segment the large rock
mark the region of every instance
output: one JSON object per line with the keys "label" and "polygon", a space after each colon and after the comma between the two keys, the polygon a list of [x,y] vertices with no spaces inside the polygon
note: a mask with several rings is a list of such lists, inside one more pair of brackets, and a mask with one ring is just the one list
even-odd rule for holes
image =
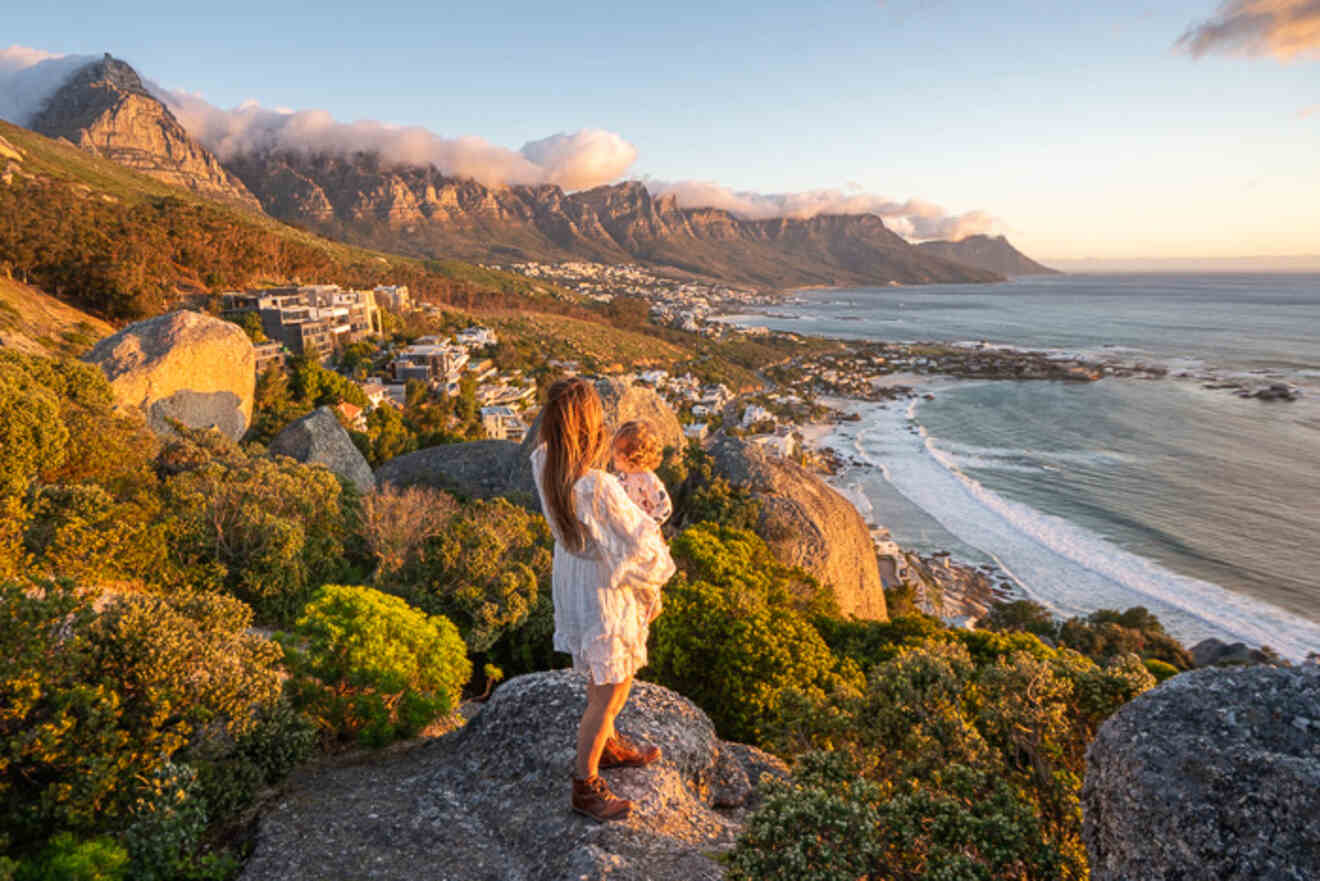
{"label": "large rock", "polygon": [[870,532],[854,506],[812,472],[790,461],[774,457],[756,444],[728,436],[719,438],[709,449],[716,472],[734,486],[748,490],[760,503],[761,511],[757,531],[780,561],[801,567],[832,588],[842,614],[884,621],[888,616],[880,574]]}
{"label": "large rock", "polygon": [[375,478],[379,485],[391,484],[400,487],[422,484],[469,497],[516,496],[523,502],[533,497],[535,492],[529,460],[523,455],[518,444],[503,440],[482,440],[430,447],[389,460],[376,469]]}
{"label": "large rock", "polygon": [[323,406],[290,424],[274,438],[269,447],[271,452],[288,456],[304,463],[324,465],[336,474],[350,481],[363,493],[375,490],[376,483],[372,470],[329,406]]}
{"label": "large rock", "polygon": [[754,748],[719,741],[707,716],[681,696],[653,684],[638,682],[617,723],[622,731],[662,747],[665,757],[649,768],[604,771],[614,792],[635,802],[630,819],[601,825],[571,812],[568,801],[577,725],[585,704],[585,679],[566,670],[518,677],[501,686],[472,722],[456,732],[391,760],[300,775],[259,823],[255,849],[242,876],[243,881],[312,881],[318,879],[513,881],[630,881],[697,881],[721,878],[724,868],[711,857],[731,846],[756,798],[753,776],[786,773],[782,762]]}
{"label": "large rock", "polygon": [[84,358],[104,369],[120,408],[142,410],[151,429],[165,436],[172,434],[170,420],[195,428],[214,427],[235,441],[241,438],[250,423],[255,385],[255,359],[252,345],[245,333],[235,324],[196,312],[180,310],[135,323],[99,342]]}
{"label": "large rock", "polygon": [[1261,667],[1198,670],[1176,676],[1126,705],[1102,725],[1089,750],[1083,791],[1084,833],[1094,881],[1249,881],[1301,881],[1320,878],[1320,666],[1296,668]]}
{"label": "large rock", "polygon": [[1272,663],[1274,659],[1258,649],[1254,649],[1241,642],[1229,644],[1212,637],[1200,641],[1190,649],[1194,664],[1198,667],[1263,664]]}

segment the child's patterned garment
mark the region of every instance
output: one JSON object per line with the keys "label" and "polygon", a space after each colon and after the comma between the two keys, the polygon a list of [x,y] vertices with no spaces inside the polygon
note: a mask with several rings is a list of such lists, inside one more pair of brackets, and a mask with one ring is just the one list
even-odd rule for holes
{"label": "child's patterned garment", "polygon": [[672,503],[663,483],[652,471],[638,471],[636,472],[621,472],[616,475],[628,495],[636,504],[659,524],[667,520],[673,512]]}

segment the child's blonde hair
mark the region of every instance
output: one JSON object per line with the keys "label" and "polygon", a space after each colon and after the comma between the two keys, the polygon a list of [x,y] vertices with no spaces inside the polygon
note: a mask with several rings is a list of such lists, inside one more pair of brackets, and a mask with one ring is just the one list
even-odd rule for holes
{"label": "child's blonde hair", "polygon": [[625,423],[618,428],[613,438],[613,450],[624,463],[637,470],[655,470],[661,463],[663,455],[663,444],[656,429],[650,422],[643,420],[634,420]]}

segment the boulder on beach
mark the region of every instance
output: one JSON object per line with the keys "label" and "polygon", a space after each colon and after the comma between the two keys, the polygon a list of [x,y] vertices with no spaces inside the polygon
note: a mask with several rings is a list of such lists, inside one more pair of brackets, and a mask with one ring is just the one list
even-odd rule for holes
{"label": "boulder on beach", "polygon": [[773,456],[757,444],[724,435],[709,448],[716,474],[751,493],[760,503],[760,515],[756,530],[779,560],[788,565],[799,566],[833,589],[842,615],[883,621],[888,617],[880,572],[868,527],[852,504],[815,474],[793,462]]}
{"label": "boulder on beach", "polygon": [[83,359],[103,368],[120,409],[142,411],[151,430],[162,436],[173,436],[172,421],[193,428],[214,428],[233,440],[240,440],[250,423],[255,387],[255,356],[249,337],[236,325],[202,313],[180,310],[137,322],[100,341]]}
{"label": "boulder on beach", "polygon": [[732,846],[757,798],[756,784],[763,774],[786,775],[784,763],[752,747],[720,741],[705,713],[675,692],[639,680],[616,723],[622,732],[662,748],[663,758],[651,767],[602,772],[615,793],[635,803],[631,817],[602,825],[570,811],[569,794],[577,726],[585,704],[585,677],[564,670],[520,676],[502,684],[472,720],[455,732],[403,753],[374,758],[357,765],[297,773],[258,824],[255,847],[242,876],[243,881],[306,881],[351,878],[410,881],[423,877],[472,881],[566,881],[616,879],[620,881],[712,881],[725,875],[717,856]]}
{"label": "boulder on beach", "polygon": [[300,462],[323,465],[336,474],[354,484],[360,492],[366,493],[375,489],[376,483],[372,470],[329,406],[323,406],[290,424],[273,439],[269,447],[270,452],[288,456]]}
{"label": "boulder on beach", "polygon": [[1310,664],[1296,668],[1260,666],[1240,669],[1206,669],[1180,674],[1122,707],[1103,724],[1088,750],[1082,799],[1084,816],[1083,835],[1094,881],[1183,881],[1187,879],[1298,881],[1320,878],[1320,677],[1320,667]]}

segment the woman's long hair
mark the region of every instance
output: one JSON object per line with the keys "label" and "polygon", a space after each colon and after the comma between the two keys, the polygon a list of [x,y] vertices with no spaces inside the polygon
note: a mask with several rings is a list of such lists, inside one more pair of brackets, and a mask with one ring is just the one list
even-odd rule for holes
{"label": "woman's long hair", "polygon": [[547,403],[542,412],[538,439],[546,448],[543,482],[549,515],[558,527],[565,545],[572,551],[581,552],[586,546],[586,534],[576,515],[573,498],[573,486],[589,470],[602,464],[608,446],[600,397],[592,384],[577,376],[556,381],[549,389]]}

